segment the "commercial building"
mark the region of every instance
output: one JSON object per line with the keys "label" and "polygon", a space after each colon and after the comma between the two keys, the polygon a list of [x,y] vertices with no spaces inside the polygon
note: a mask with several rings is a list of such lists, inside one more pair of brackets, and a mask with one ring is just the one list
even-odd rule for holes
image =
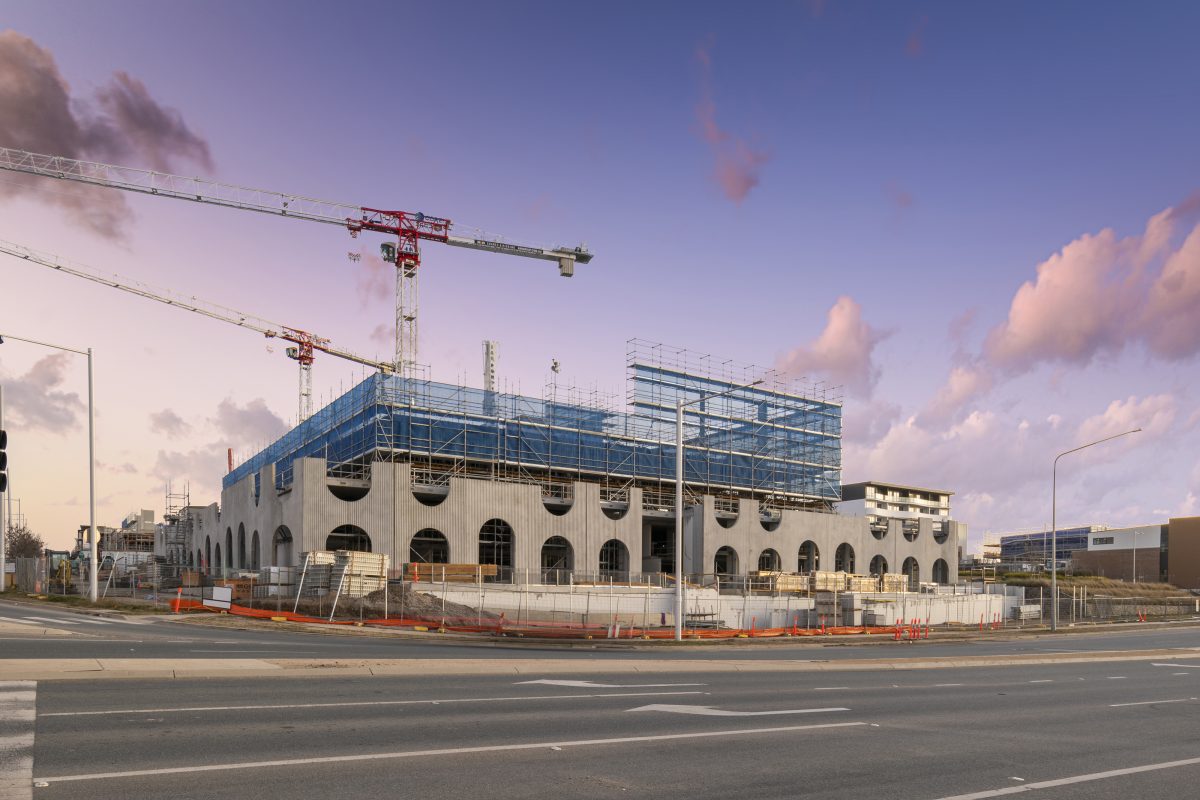
{"label": "commercial building", "polygon": [[338,549],[384,551],[397,566],[411,561],[494,565],[498,577],[516,573],[539,576],[549,582],[675,571],[675,413],[684,402],[684,572],[694,576],[746,575],[758,570],[888,572],[903,566],[913,583],[956,580],[959,526],[938,514],[874,524],[866,517],[832,513],[841,499],[841,403],[821,386],[797,387],[781,375],[635,340],[628,359],[628,407],[619,411],[599,399],[552,387],[542,399],[381,374],[370,377],[225,476],[217,534],[193,535],[188,560],[214,570],[297,564],[303,551]]}
{"label": "commercial building", "polygon": [[[890,540],[894,547],[892,564],[899,565],[901,573],[910,574],[909,564],[899,562],[899,542],[901,537],[910,542],[920,540],[922,520],[927,520],[929,529],[935,541],[952,541],[956,546],[953,564],[961,561],[961,548],[966,539],[967,529],[965,525],[951,519],[950,499],[954,492],[871,480],[841,486],[841,501],[835,505],[839,514],[866,518],[871,533],[881,540]],[[880,554],[870,567],[871,574],[886,572],[889,564],[885,555]],[[948,583],[948,577],[939,570],[930,577],[935,583]]]}
{"label": "commercial building", "polygon": [[1109,530],[1105,525],[1086,525],[1058,529],[1052,541],[1049,530],[1008,534],[999,536],[999,556],[1001,564],[1018,571],[1038,569],[1049,569],[1052,551],[1056,554],[1060,569],[1070,561],[1074,552],[1087,550],[1091,535]]}

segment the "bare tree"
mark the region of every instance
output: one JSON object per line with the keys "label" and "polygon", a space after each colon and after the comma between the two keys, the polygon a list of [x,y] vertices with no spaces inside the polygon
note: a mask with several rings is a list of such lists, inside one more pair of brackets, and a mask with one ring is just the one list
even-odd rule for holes
{"label": "bare tree", "polygon": [[43,539],[24,525],[16,526],[9,525],[5,539],[5,554],[8,559],[28,557],[37,557],[41,555],[45,547]]}

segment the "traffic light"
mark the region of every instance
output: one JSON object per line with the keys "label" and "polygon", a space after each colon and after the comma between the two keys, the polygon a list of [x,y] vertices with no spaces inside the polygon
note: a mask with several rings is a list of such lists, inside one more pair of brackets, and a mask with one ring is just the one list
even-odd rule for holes
{"label": "traffic light", "polygon": [[7,443],[7,434],[5,430],[0,429],[0,493],[6,492],[7,488],[8,479],[7,472],[7,455],[6,451]]}

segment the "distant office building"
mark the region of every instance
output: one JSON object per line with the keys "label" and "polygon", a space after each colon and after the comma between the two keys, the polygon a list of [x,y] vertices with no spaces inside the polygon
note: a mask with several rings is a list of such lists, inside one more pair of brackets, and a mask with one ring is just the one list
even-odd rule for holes
{"label": "distant office building", "polygon": [[[872,537],[882,545],[882,551],[873,557],[869,567],[870,575],[898,569],[905,574],[910,574],[918,554],[907,557],[899,551],[902,542],[907,548],[925,541],[936,547],[953,547],[954,562],[960,561],[967,533],[967,526],[950,518],[950,491],[875,481],[866,481],[842,485],[841,501],[836,504],[837,513],[846,516],[865,517]],[[932,578],[935,582],[945,582],[949,572],[943,560],[939,560]],[[890,540],[892,552],[888,552],[887,544]]]}
{"label": "distant office building", "polygon": [[1107,526],[1099,525],[1087,525],[1068,528],[1059,528],[1053,541],[1048,530],[1024,533],[1016,533],[1000,536],[1000,562],[1018,569],[1049,568],[1053,548],[1060,566],[1071,560],[1073,552],[1087,550],[1090,536],[1107,531]]}

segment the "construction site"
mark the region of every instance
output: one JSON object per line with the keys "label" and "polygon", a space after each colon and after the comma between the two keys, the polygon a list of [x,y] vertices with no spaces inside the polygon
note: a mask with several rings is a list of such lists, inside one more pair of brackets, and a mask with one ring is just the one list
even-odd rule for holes
{"label": "construction site", "polygon": [[[0,169],[341,227],[353,235],[382,232],[381,257],[396,268],[395,359],[384,362],[358,356],[318,334],[145,284],[13,243],[0,243],[0,251],[33,264],[293,344],[285,353],[299,365],[298,425],[261,451],[235,465],[231,452],[219,503],[194,505],[188,493],[167,492],[164,522],[148,540],[143,519],[131,519],[100,544],[101,551],[153,542],[153,571],[135,554],[125,558],[159,589],[167,572],[201,601],[217,587],[220,601],[292,597],[356,597],[383,589],[388,580],[417,584],[445,599],[465,583],[526,615],[588,614],[592,594],[575,587],[603,587],[614,610],[640,605],[639,625],[675,623],[670,601],[678,574],[689,587],[684,613],[691,625],[746,626],[758,597],[788,600],[761,608],[761,619],[777,624],[814,626],[827,616],[856,625],[873,617],[855,597],[872,593],[937,595],[957,582],[958,555],[966,527],[948,518],[840,515],[842,405],[838,390],[766,369],[643,340],[628,341],[624,397],[557,384],[557,371],[540,398],[496,390],[496,342],[484,342],[481,387],[431,381],[417,357],[417,274],[424,242],[551,262],[567,278],[594,257],[588,248],[518,244],[496,235],[459,229],[447,218],[340,203],[106,164],[0,148]],[[374,373],[321,409],[312,409],[312,366],[318,353],[369,367]],[[961,613],[926,611],[926,616],[975,619],[975,607]],[[730,593],[743,598],[740,608],[723,601]]]}

